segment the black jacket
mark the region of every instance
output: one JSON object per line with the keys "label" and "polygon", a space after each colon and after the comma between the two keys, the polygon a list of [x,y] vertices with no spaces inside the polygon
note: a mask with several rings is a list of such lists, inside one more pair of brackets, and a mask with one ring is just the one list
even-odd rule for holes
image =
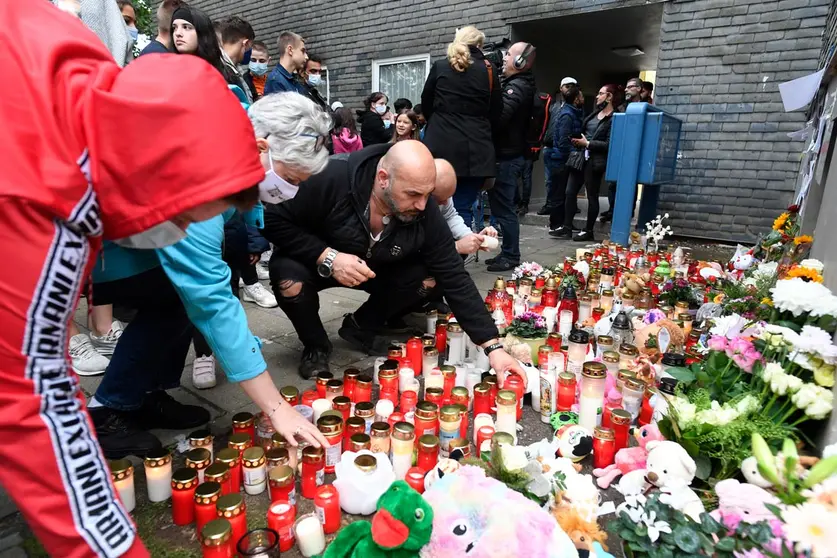
{"label": "black jacket", "polygon": [[325,100],[320,93],[317,88],[313,87],[306,83],[301,83],[301,87],[305,90],[305,95],[316,104],[325,110],[325,111],[331,113],[330,108]]}
{"label": "black jacket", "polygon": [[361,127],[361,139],[365,147],[377,144],[390,143],[393,134],[391,128],[385,128],[382,117],[377,113],[367,109],[362,111],[357,111],[357,122]]}
{"label": "black jacket", "polygon": [[499,124],[494,130],[494,141],[497,157],[507,158],[528,155],[529,149],[526,141],[536,89],[534,75],[529,71],[524,71],[504,79],[501,84],[503,105]]}
{"label": "black jacket", "polygon": [[261,234],[274,245],[274,254],[292,258],[314,270],[318,256],[328,247],[363,258],[373,271],[389,268],[412,258],[419,258],[442,289],[457,319],[474,342],[480,344],[498,336],[498,332],[473,281],[465,269],[462,258],[457,254],[450,230],[434,199],[430,197],[420,217],[409,223],[402,223],[394,218],[384,229],[378,242],[370,248],[369,202],[378,162],[392,145],[377,145],[346,155],[332,156],[325,170],[302,184],[296,197],[279,205],[267,205],[265,212],[265,227]]}
{"label": "black jacket", "polygon": [[[602,171],[606,168],[613,113],[600,120],[595,131],[592,136],[587,138],[589,144],[587,149],[590,157],[588,161],[594,171]],[[582,130],[586,129],[587,124],[591,119],[596,118],[599,111],[596,111],[584,119],[582,126]]]}
{"label": "black jacket", "polygon": [[437,61],[432,65],[421,96],[422,108],[428,123],[425,129],[424,142],[436,158],[444,158],[452,164],[458,177],[493,177],[495,173],[495,164],[492,128],[498,125],[502,111],[502,96],[500,90],[499,72],[493,66],[490,78],[483,54],[477,47],[470,47],[472,62],[463,73],[454,70],[446,59]]}

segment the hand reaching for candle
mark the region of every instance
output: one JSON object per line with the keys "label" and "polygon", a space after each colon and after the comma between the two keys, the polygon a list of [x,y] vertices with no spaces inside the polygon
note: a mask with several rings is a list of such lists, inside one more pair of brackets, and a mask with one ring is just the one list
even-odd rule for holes
{"label": "hand reaching for candle", "polygon": [[528,390],[528,376],[522,368],[517,360],[502,349],[493,350],[488,356],[490,365],[497,375],[499,388],[503,389],[507,375],[514,373],[518,375],[522,378],[524,385],[524,390]]}
{"label": "hand reaching for candle", "polygon": [[298,446],[297,436],[302,438],[317,447],[327,447],[329,444],[320,431],[309,421],[289,405],[284,403],[272,414],[271,421],[276,431],[282,435],[292,447]]}

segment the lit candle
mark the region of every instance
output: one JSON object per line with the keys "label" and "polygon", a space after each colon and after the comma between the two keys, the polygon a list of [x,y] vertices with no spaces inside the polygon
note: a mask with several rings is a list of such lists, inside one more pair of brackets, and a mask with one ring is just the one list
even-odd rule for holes
{"label": "lit candle", "polygon": [[440,368],[436,365],[425,377],[425,391],[429,388],[440,388],[440,389],[444,387],[444,376]]}
{"label": "lit candle", "polygon": [[304,557],[309,558],[322,553],[325,549],[325,536],[322,525],[318,517],[314,514],[306,514],[297,519],[294,525],[294,533],[300,552]]}
{"label": "lit candle", "polygon": [[332,402],[330,400],[323,398],[314,401],[312,405],[313,411],[313,421],[316,425],[316,423],[325,411],[330,410],[333,408]]}
{"label": "lit candle", "polygon": [[133,467],[128,459],[118,459],[109,462],[112,480],[124,507],[127,512],[131,512],[135,508],[136,502],[134,486]]}
{"label": "lit candle", "polygon": [[294,543],[293,524],[296,513],[295,507],[285,502],[279,502],[271,505],[268,510],[267,520],[268,528],[276,531],[279,535],[279,548],[281,552],[287,552],[292,548]]}
{"label": "lit candle", "polygon": [[412,465],[412,458],[415,441],[415,427],[409,423],[403,422],[399,422],[394,425],[391,437],[391,459],[396,479],[403,480]]}
{"label": "lit candle", "polygon": [[172,492],[171,488],[172,468],[172,460],[170,452],[164,449],[150,451],[145,457],[144,462],[147,490],[149,501],[154,502],[161,502],[171,498]]}
{"label": "lit candle", "polygon": [[478,449],[479,447],[477,434],[482,427],[491,427],[492,430],[494,430],[494,422],[490,414],[482,413],[476,415],[474,419],[473,430],[474,442]]}
{"label": "lit candle", "polygon": [[603,406],[604,391],[606,384],[607,369],[604,364],[592,361],[584,363],[583,367],[581,389],[579,404],[579,425],[585,428],[590,432],[599,424]]}
{"label": "lit candle", "polygon": [[561,310],[559,316],[559,332],[562,336],[566,337],[571,333],[573,325],[573,312],[570,310]]}
{"label": "lit candle", "polygon": [[398,373],[399,380],[398,385],[399,393],[402,393],[408,389],[412,384],[415,379],[416,374],[412,367],[405,366],[400,369]]}

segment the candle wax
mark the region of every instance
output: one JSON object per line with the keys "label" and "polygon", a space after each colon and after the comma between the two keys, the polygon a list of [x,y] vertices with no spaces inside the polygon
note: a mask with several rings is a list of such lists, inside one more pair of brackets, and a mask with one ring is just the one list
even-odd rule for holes
{"label": "candle wax", "polygon": [[159,467],[145,467],[148,497],[150,502],[161,502],[171,498],[172,492],[171,485],[172,469],[171,462]]}
{"label": "candle wax", "polygon": [[314,514],[300,519],[296,524],[294,529],[297,542],[301,554],[307,558],[320,554],[325,550],[325,537],[322,525],[319,520]]}

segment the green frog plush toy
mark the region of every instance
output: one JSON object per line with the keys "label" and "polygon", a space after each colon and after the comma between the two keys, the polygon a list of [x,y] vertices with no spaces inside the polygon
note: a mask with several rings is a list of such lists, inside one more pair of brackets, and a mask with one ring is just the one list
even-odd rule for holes
{"label": "green frog plush toy", "polygon": [[358,521],[344,527],[323,554],[323,558],[418,558],[420,549],[430,540],[433,521],[433,510],[422,496],[403,481],[396,481],[390,487],[378,500],[376,513],[371,523],[366,521]]}

